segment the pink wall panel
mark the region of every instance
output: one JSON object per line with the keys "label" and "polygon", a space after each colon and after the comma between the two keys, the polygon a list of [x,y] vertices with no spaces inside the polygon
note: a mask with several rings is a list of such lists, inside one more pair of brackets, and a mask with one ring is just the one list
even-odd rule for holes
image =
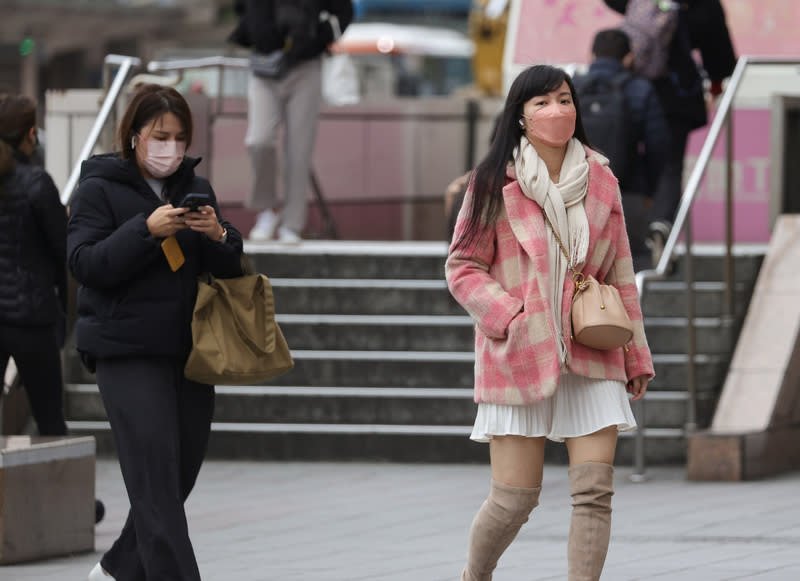
{"label": "pink wall panel", "polygon": [[[770,111],[761,109],[741,109],[734,112],[733,182],[734,204],[734,239],[738,242],[765,242],[769,240],[770,152]],[[725,165],[724,133],[713,154],[706,176],[701,184],[692,214],[693,234],[697,242],[720,242],[724,240]],[[685,165],[685,178],[689,175],[697,159],[707,134],[707,127],[691,133]]]}
{"label": "pink wall panel", "polygon": [[[620,20],[619,15],[608,8],[602,0],[518,0],[521,2],[518,35],[513,54],[514,63],[526,64],[536,62],[585,63],[590,59],[590,45],[595,32],[600,29],[613,26]],[[797,32],[800,25],[800,3],[796,0],[722,0],[735,48],[738,54],[782,56],[800,56],[800,36]]]}

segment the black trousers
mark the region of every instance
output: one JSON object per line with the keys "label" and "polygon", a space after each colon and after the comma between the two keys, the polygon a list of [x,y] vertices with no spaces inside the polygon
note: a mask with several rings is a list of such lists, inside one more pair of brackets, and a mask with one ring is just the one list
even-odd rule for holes
{"label": "black trousers", "polygon": [[200,574],[189,536],[184,504],[195,483],[206,452],[214,406],[214,387],[185,380],[182,361],[168,358],[125,358],[121,359],[98,359],[96,372],[98,384],[110,423],[131,508],[119,537],[101,560],[101,566],[118,581],[200,581]]}
{"label": "black trousers", "polygon": [[63,397],[63,380],[59,345],[57,341],[55,326],[31,327],[1,325],[0,331],[0,378],[4,375],[9,357],[13,357],[22,382],[25,387],[32,415],[36,422],[39,434],[43,436],[59,436],[66,435],[67,431],[64,414]]}
{"label": "black trousers", "polygon": [[670,138],[670,143],[667,157],[664,161],[661,177],[653,199],[653,205],[651,213],[650,222],[662,221],[667,223],[671,226],[674,222],[677,210],[682,196],[684,160],[689,135],[692,130],[692,124],[682,119],[668,119]]}
{"label": "black trousers", "polygon": [[650,197],[636,193],[622,192],[622,203],[626,226],[630,245],[634,268],[636,272],[652,267],[651,262],[651,254],[645,243],[647,236],[650,217],[650,206],[653,202]]}

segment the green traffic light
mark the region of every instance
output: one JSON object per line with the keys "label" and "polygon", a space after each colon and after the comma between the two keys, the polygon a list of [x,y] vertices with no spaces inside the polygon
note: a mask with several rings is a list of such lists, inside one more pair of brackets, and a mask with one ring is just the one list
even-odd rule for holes
{"label": "green traffic light", "polygon": [[19,52],[21,56],[27,56],[33,53],[35,46],[35,41],[31,38],[27,37],[20,43],[19,48]]}

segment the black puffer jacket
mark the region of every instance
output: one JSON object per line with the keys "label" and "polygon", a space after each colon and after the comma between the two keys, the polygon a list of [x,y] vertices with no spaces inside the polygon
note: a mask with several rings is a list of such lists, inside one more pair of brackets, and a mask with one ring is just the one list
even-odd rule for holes
{"label": "black puffer jacket", "polygon": [[[337,17],[342,33],[353,19],[353,8],[351,0],[235,0],[235,8],[239,18],[237,26],[229,37],[230,41],[260,53],[266,54],[284,48],[287,36],[292,36],[294,41],[289,52],[289,58],[294,63],[315,58],[325,51],[334,38],[334,33],[329,21],[319,21],[319,14],[324,11]],[[316,13],[300,31],[298,27],[280,23],[278,14],[280,10],[290,13],[289,16],[296,16],[303,12]],[[286,28],[295,28],[294,32]]]}
{"label": "black puffer jacket", "polygon": [[53,326],[65,311],[67,291],[66,250],[66,211],[60,200],[58,191],[49,174],[43,168],[29,164],[27,158],[16,152],[14,170],[1,181],[4,193],[0,199],[0,324],[27,326]]}
{"label": "black puffer jacket", "polygon": [[[187,357],[191,347],[191,319],[197,291],[197,276],[207,271],[221,278],[241,275],[242,237],[230,223],[220,220],[229,233],[226,243],[212,242],[205,234],[186,229],[175,234],[186,260],[175,273],[171,270],[160,246],[162,240],[152,237],[145,220],[162,202],[142,177],[134,161],[122,159],[113,153],[93,157],[83,163],[79,185],[71,204],[67,239],[69,268],[80,285],[78,296],[77,348],[84,354],[98,358],[126,356],[164,356]],[[214,193],[208,181],[193,174],[198,159],[185,158],[178,170],[167,181],[167,201],[177,207],[184,195],[191,192],[209,194],[219,216],[219,211]]]}

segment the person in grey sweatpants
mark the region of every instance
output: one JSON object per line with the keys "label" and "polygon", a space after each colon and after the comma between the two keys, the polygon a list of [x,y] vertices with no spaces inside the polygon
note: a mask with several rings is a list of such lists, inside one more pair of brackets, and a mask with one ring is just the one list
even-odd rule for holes
{"label": "person in grey sweatpants", "polygon": [[[255,225],[248,236],[252,240],[270,240],[276,235],[282,243],[296,243],[300,241],[307,217],[307,194],[319,112],[322,100],[321,72],[323,55],[327,52],[328,46],[339,38],[353,19],[352,0],[236,0],[234,6],[240,20],[228,40],[252,50],[252,57],[278,58],[283,64],[279,73],[262,71],[257,73],[251,62],[251,70],[248,97],[248,129],[245,142],[251,158],[254,177],[247,207],[259,212]],[[278,135],[282,127],[283,152],[281,172],[278,165]],[[277,176],[283,174],[283,206],[278,200]]]}
{"label": "person in grey sweatpants", "polygon": [[[280,217],[279,239],[291,243],[292,234],[299,235],[305,226],[307,214],[306,196],[308,189],[312,155],[317,133],[317,118],[321,103],[321,57],[300,63],[281,79],[270,79],[250,73],[248,99],[249,106],[248,128],[245,140],[251,159],[254,176],[248,207],[259,211],[272,210],[279,207],[277,182],[276,177],[283,173],[284,201]],[[278,172],[278,140],[279,128],[285,120],[283,151],[284,166],[282,172]],[[274,227],[262,230],[274,231]]]}

